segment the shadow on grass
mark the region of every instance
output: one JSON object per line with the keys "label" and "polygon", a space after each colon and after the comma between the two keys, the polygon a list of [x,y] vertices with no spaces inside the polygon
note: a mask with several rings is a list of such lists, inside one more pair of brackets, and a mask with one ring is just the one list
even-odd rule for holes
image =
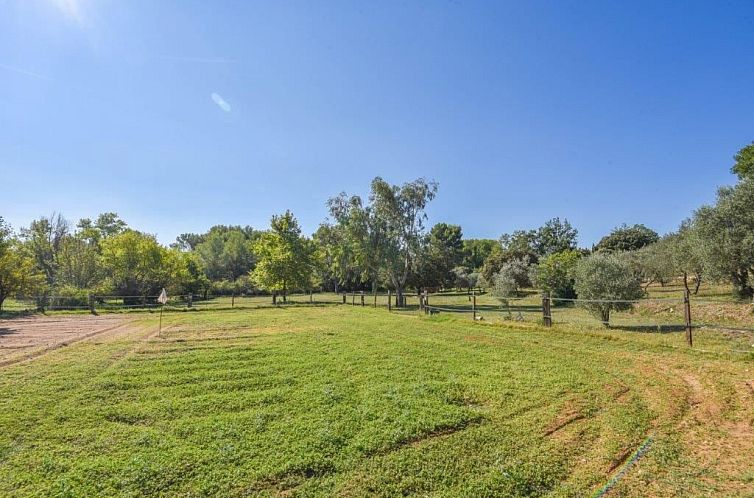
{"label": "shadow on grass", "polygon": [[39,314],[41,312],[28,310],[12,311],[4,310],[0,312],[0,320],[18,318]]}
{"label": "shadow on grass", "polygon": [[682,332],[686,330],[684,325],[670,324],[646,325],[611,325],[604,330],[651,333],[661,333]]}

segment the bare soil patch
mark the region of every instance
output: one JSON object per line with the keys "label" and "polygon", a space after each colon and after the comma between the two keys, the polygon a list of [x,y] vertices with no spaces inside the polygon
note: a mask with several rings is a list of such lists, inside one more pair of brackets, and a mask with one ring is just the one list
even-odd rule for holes
{"label": "bare soil patch", "polygon": [[129,321],[121,316],[107,315],[102,316],[82,315],[75,316],[33,316],[4,320],[0,320],[0,367],[33,358],[48,351],[118,328],[125,324]]}

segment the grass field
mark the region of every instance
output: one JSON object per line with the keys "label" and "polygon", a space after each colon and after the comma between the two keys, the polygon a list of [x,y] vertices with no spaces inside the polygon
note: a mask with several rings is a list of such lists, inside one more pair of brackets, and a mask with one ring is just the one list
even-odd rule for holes
{"label": "grass field", "polygon": [[608,496],[751,496],[754,488],[754,359],[751,354],[733,355],[727,337],[710,331],[697,334],[705,352],[683,348],[682,333],[585,332],[560,326],[549,330],[530,324],[489,325],[443,315],[431,318],[352,306],[297,306],[166,314],[163,338],[157,337],[155,315],[136,315],[131,327],[52,351],[34,360],[0,369],[0,494],[6,496],[180,495],[187,496],[394,496],[411,494],[441,496],[583,496],[597,493],[649,437],[649,450],[611,489]]}

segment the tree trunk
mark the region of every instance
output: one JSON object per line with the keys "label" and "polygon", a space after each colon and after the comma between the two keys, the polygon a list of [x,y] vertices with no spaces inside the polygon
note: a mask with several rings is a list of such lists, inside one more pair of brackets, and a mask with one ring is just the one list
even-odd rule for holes
{"label": "tree trunk", "polygon": [[734,292],[737,297],[743,299],[748,299],[754,296],[754,288],[749,284],[748,277],[748,273],[747,269],[742,271],[739,271],[732,274],[732,279],[734,287]]}
{"label": "tree trunk", "polygon": [[690,292],[688,281],[688,273],[684,271],[683,274],[683,284],[685,289],[687,293]]}
{"label": "tree trunk", "polygon": [[610,327],[609,322],[610,310],[609,308],[605,308],[601,310],[600,311],[603,326],[607,328],[609,328]]}
{"label": "tree trunk", "polygon": [[695,273],[695,284],[694,295],[697,295],[701,284],[702,278],[702,277],[701,273]]}

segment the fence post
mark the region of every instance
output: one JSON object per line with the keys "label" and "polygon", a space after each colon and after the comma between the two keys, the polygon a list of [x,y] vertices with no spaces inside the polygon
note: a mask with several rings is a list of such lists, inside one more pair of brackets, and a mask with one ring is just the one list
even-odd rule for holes
{"label": "fence post", "polygon": [[355,298],[356,292],[354,291],[352,291],[352,306],[355,306]]}
{"label": "fence post", "polygon": [[388,304],[388,311],[390,312],[392,309],[391,295],[391,291],[392,290],[388,289],[388,300],[387,298]]}
{"label": "fence post", "polygon": [[687,289],[684,293],[684,314],[685,318],[686,340],[690,348],[693,346],[692,329],[691,311],[690,302],[690,295]]}
{"label": "fence post", "polygon": [[189,293],[187,297],[187,306],[188,308],[192,308],[193,304],[193,294],[191,293]]}
{"label": "fence post", "polygon": [[89,299],[89,305],[90,313],[94,315],[96,314],[95,305],[95,300],[93,294],[90,293],[88,297]]}
{"label": "fence post", "polygon": [[309,296],[310,298],[310,304],[314,303],[313,302],[313,290],[310,290]]}
{"label": "fence post", "polygon": [[373,293],[374,304],[374,308],[377,308],[377,293],[376,286]]}
{"label": "fence post", "polygon": [[365,294],[363,290],[362,290],[360,295],[361,305],[362,307],[365,306]]}
{"label": "fence post", "polygon": [[543,292],[542,297],[543,322],[544,326],[549,327],[552,325],[551,307],[551,303],[550,296],[548,292]]}
{"label": "fence post", "polygon": [[235,295],[236,294],[232,293],[231,306],[233,309],[234,305]]}
{"label": "fence post", "polygon": [[277,305],[277,295],[275,291],[273,291],[272,296],[272,303],[273,305]]}
{"label": "fence post", "polygon": [[473,321],[476,321],[476,295],[475,290],[472,294],[472,317]]}
{"label": "fence post", "polygon": [[342,304],[346,304],[346,294],[345,291],[342,295]]}

